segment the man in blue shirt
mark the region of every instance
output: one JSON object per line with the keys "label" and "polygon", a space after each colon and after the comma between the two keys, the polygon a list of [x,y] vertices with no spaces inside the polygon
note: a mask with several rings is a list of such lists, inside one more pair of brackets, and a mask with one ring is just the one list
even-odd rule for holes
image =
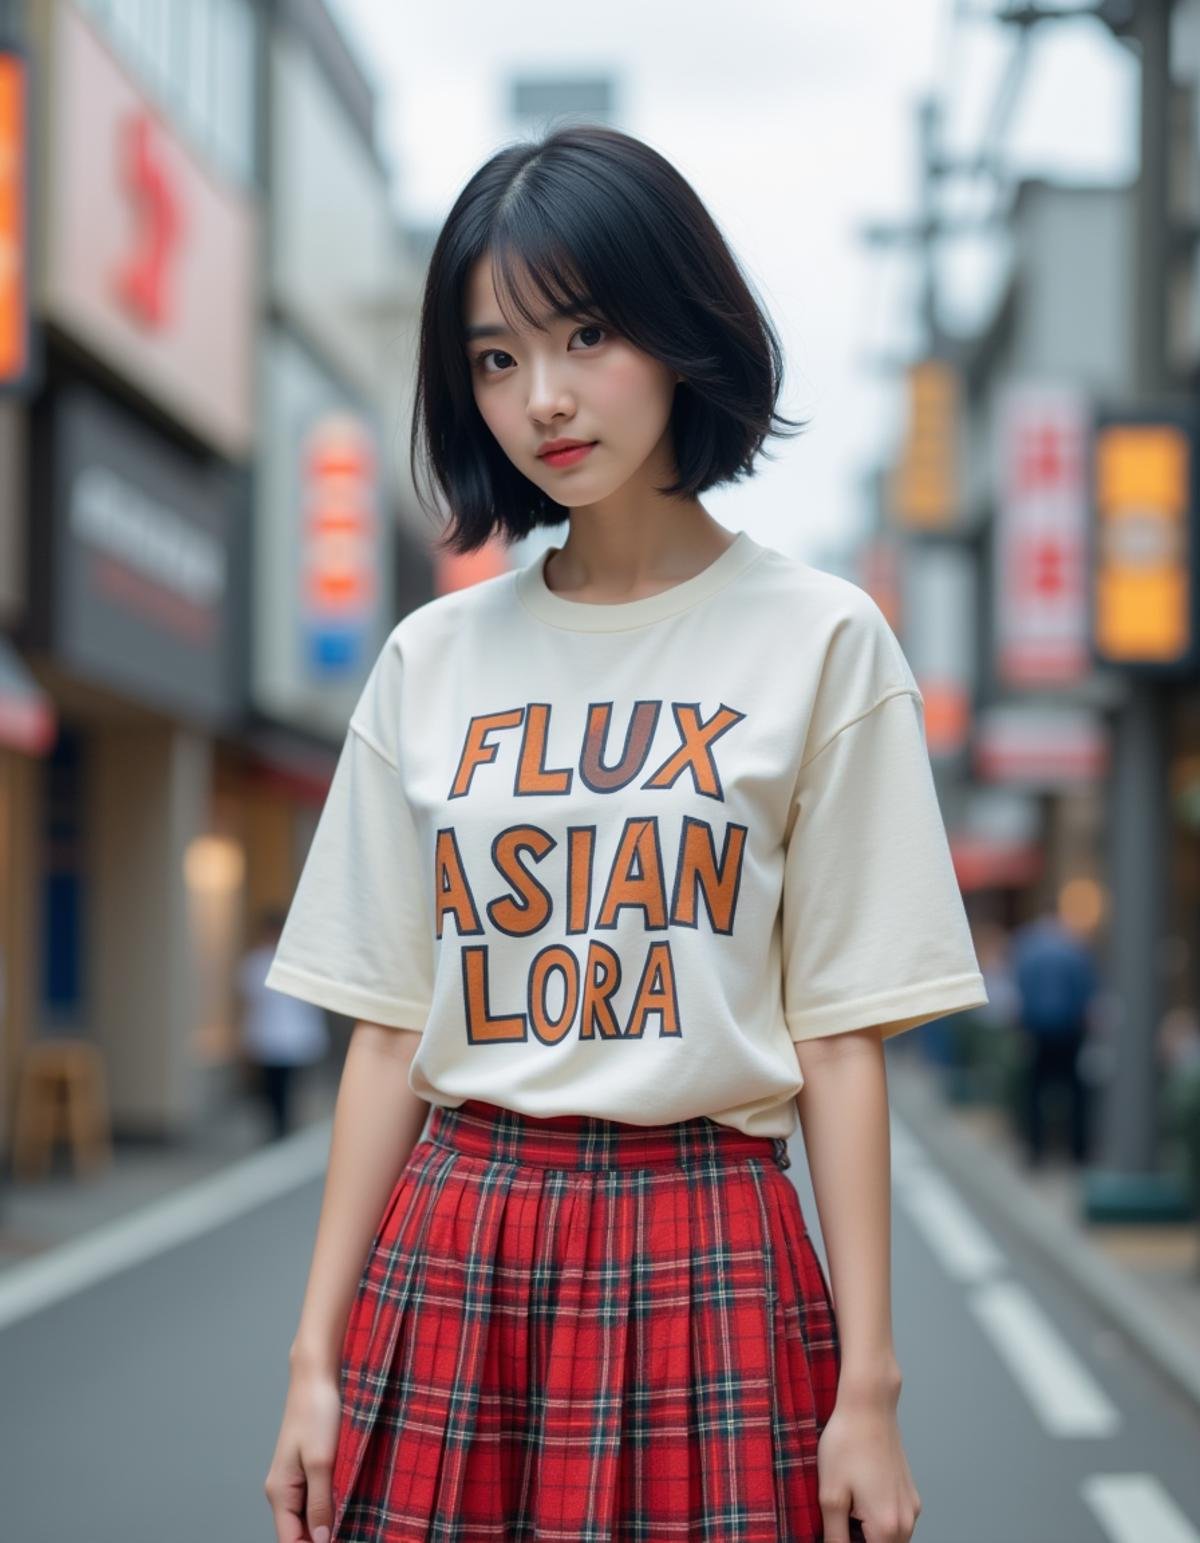
{"label": "man in blue shirt", "polygon": [[1016,931],[1011,942],[1012,976],[1017,995],[1020,1026],[1028,1040],[1025,1098],[1025,1135],[1030,1163],[1040,1162],[1045,1152],[1043,1097],[1046,1087],[1062,1086],[1070,1093],[1070,1153],[1078,1164],[1087,1157],[1087,1088],[1079,1069],[1080,1052],[1089,1027],[1089,1012],[1099,984],[1092,955],[1083,940],[1050,911]]}

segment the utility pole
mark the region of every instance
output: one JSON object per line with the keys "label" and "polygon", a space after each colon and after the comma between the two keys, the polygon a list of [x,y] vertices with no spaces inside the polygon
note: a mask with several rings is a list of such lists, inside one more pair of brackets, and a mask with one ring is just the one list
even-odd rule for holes
{"label": "utility pole", "polygon": [[[1099,1132],[1100,1163],[1087,1175],[1084,1203],[1094,1219],[1149,1219],[1170,1202],[1167,1182],[1159,1175],[1157,1037],[1164,1004],[1163,948],[1170,870],[1168,856],[1169,709],[1173,687],[1162,680],[1131,676],[1126,698],[1110,715],[1112,759],[1109,868],[1112,898],[1110,936],[1114,1014],[1111,1056]],[[1167,347],[1169,248],[1170,25],[1172,0],[1138,0],[1125,18],[1105,16],[1114,32],[1136,43],[1140,56],[1140,162],[1135,194],[1134,290],[1135,296],[1134,397],[1137,407],[1161,405],[1173,387]]]}
{"label": "utility pole", "polygon": [[[1171,686],[1158,679],[1130,675],[1123,700],[1110,712],[1109,727],[1113,755],[1109,815],[1110,940],[1113,1013],[1111,1051],[1099,1130],[1099,1159],[1084,1177],[1084,1214],[1095,1220],[1149,1220],[1178,1208],[1177,1188],[1160,1171],[1158,1153],[1157,1035],[1164,1002],[1162,948],[1169,881],[1168,745]],[[1168,168],[1170,144],[1170,25],[1173,0],[1101,0],[1091,9],[1051,9],[1023,3],[995,13],[994,20],[1019,26],[1024,36],[1039,22],[1096,19],[1137,52],[1140,60],[1140,165],[1135,191],[1133,394],[1138,407],[1162,406],[1173,386],[1167,348],[1169,259],[1171,242]]]}

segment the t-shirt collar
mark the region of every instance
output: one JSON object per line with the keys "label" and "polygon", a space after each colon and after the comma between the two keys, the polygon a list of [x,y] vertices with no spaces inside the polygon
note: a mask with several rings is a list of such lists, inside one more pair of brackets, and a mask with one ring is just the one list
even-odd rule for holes
{"label": "t-shirt collar", "polygon": [[614,631],[639,627],[685,611],[719,590],[767,549],[752,539],[744,529],[715,560],[691,577],[653,595],[621,603],[581,602],[564,598],[547,587],[543,569],[548,557],[560,548],[552,547],[538,554],[529,564],[515,571],[514,580],[518,596],[528,611],[549,624],[576,631]]}

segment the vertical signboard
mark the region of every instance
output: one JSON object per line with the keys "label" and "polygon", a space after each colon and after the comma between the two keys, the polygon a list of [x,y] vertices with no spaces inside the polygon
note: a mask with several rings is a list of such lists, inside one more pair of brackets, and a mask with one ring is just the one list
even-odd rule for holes
{"label": "vertical signboard", "polygon": [[1094,529],[1091,620],[1092,648],[1101,664],[1164,672],[1192,669],[1197,661],[1197,606],[1194,573],[1196,545],[1196,420],[1191,408],[1183,405],[1174,410],[1142,413],[1098,412],[1093,454]]}
{"label": "vertical signboard", "polygon": [[341,386],[299,342],[280,328],[268,329],[263,346],[262,440],[256,490],[252,688],[256,708],[266,716],[318,735],[340,738],[372,662],[393,622],[392,538],[380,477],[380,433],[373,411]]}
{"label": "vertical signboard", "polygon": [[0,390],[27,390],[32,384],[29,286],[28,192],[29,69],[26,57],[16,50],[0,49]]}
{"label": "vertical signboard", "polygon": [[1061,687],[1078,683],[1089,670],[1087,563],[1087,455],[1090,409],[1082,391],[1070,386],[1018,383],[1009,387],[1000,399],[996,437],[995,600],[996,670],[1000,682],[1015,687]]}
{"label": "vertical signboard", "polygon": [[364,646],[373,634],[377,596],[375,573],[378,545],[377,470],[374,440],[361,418],[343,409],[319,414],[308,428],[301,450],[302,544],[301,614],[310,666],[323,676],[356,675],[364,662]]}
{"label": "vertical signboard", "polygon": [[960,374],[948,360],[931,358],[917,362],[909,371],[907,384],[908,420],[900,453],[888,486],[888,506],[893,523],[907,530],[952,532],[962,521],[962,485],[959,443],[962,422]]}

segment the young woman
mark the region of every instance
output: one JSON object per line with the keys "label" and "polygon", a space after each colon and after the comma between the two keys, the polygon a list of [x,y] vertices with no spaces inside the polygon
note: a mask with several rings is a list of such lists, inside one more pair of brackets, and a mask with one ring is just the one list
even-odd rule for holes
{"label": "young woman", "polygon": [[[267,984],[354,1017],[313,1261],[290,1361],[291,1385],[266,1488],[282,1543],[408,1543],[422,1538],[904,1543],[921,1508],[897,1429],[900,1376],[891,1330],[889,1130],[883,1040],[909,1026],[986,1002],[924,747],[921,694],[894,635],[865,591],[718,524],[699,495],[749,474],[767,435],[799,427],[774,411],[782,375],[779,342],[712,219],[682,176],[647,144],[603,126],[573,126],[499,152],[463,188],[432,254],[423,306],[414,441],[453,515],[447,543],[459,551],[567,521],[565,541],[522,567],[420,606],[392,631],[361,694]],[[790,1177],[787,1138],[801,1125],[830,1269],[827,1283]]]}

